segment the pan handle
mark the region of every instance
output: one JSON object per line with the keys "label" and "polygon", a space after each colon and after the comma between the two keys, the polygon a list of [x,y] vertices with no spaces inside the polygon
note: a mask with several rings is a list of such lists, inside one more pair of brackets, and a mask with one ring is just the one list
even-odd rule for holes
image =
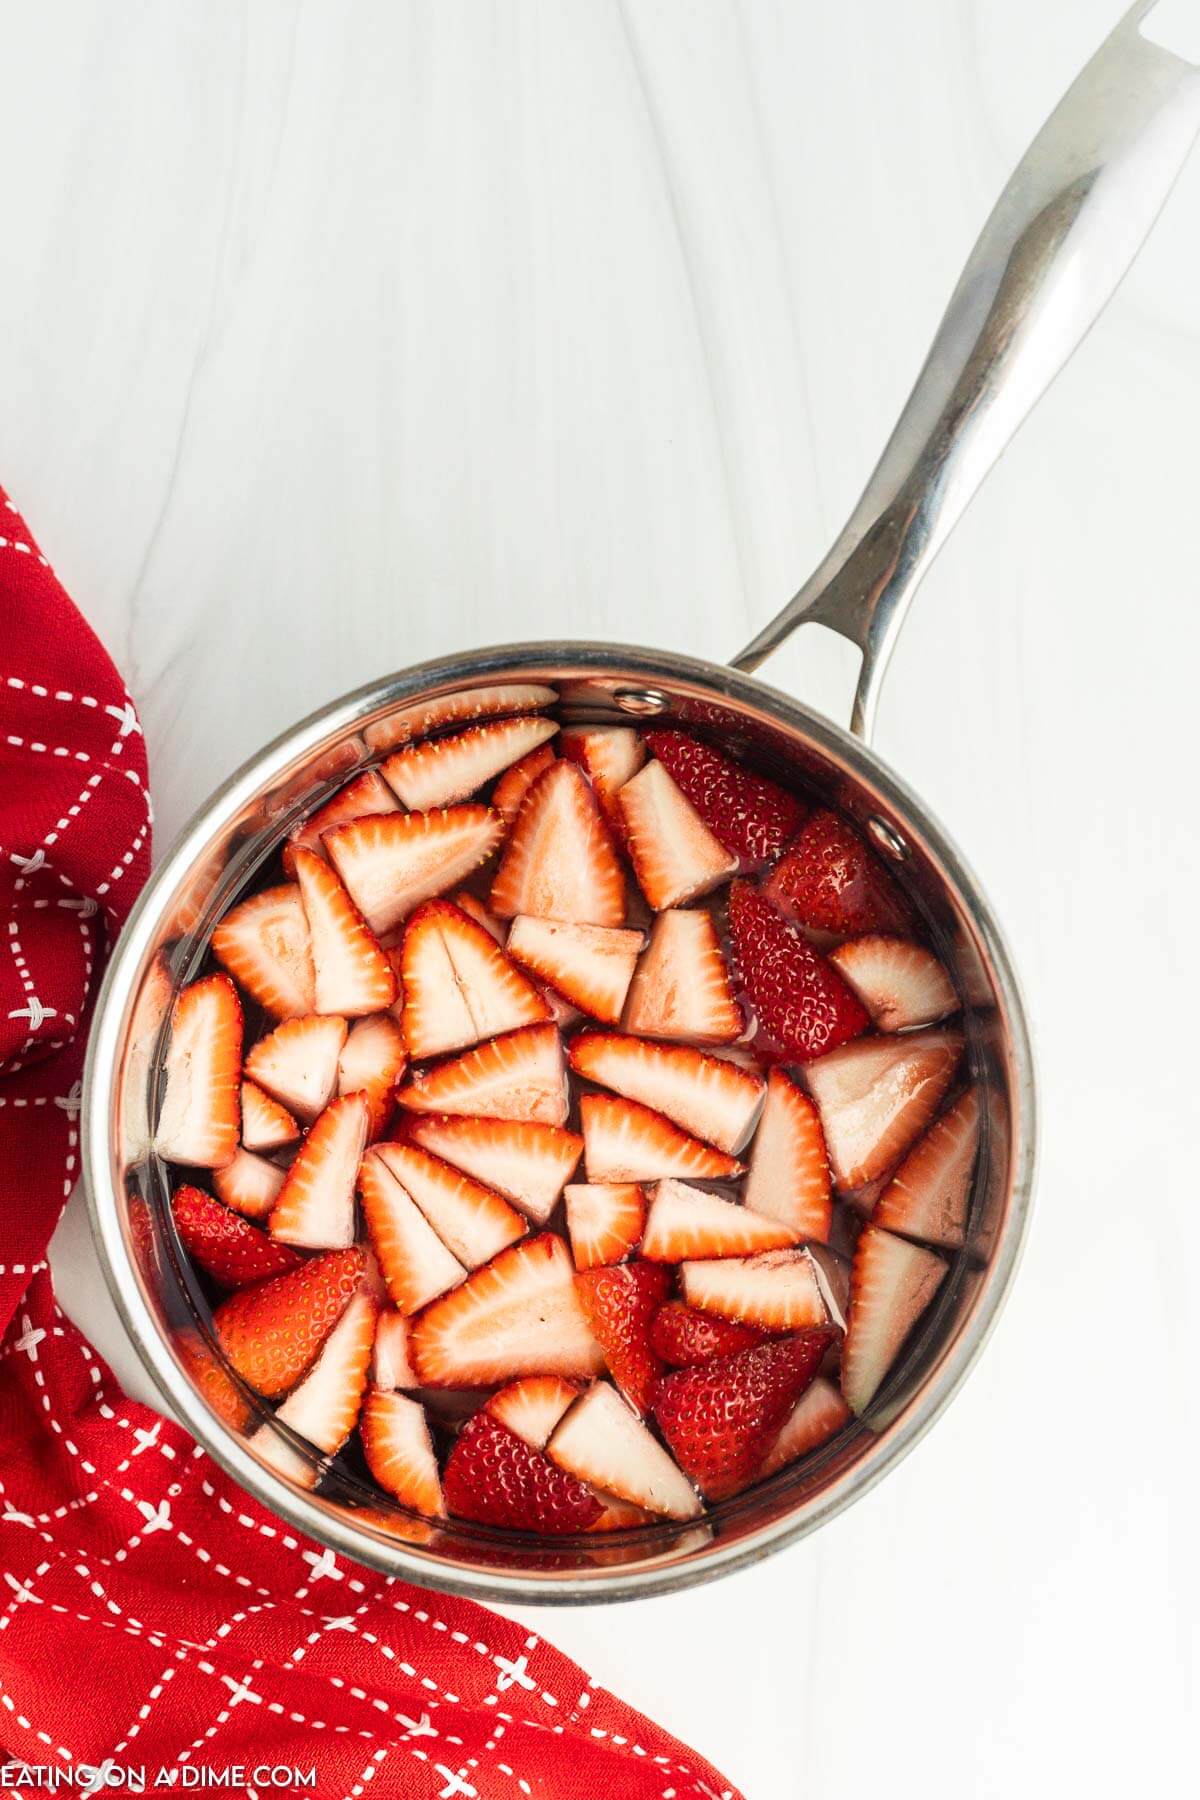
{"label": "pan handle", "polygon": [[802,624],[812,621],[832,628],[861,649],[862,661],[850,729],[869,738],[882,677],[916,586],[999,455],[1115,291],[1153,224],[1200,129],[1200,68],[1142,34],[1160,0],[1138,0],[1091,59],[1034,140],[997,202],[968,260],[909,399],[857,506],[826,557],[791,601],[733,661],[733,667],[752,672]]}

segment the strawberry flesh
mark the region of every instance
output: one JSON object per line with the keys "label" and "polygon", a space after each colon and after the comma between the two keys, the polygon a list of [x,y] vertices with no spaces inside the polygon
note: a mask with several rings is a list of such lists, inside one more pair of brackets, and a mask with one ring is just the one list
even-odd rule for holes
{"label": "strawberry flesh", "polygon": [[743,881],[732,884],[728,918],[739,974],[756,1013],[763,1048],[791,1060],[810,1061],[861,1035],[871,1024],[865,1007],[833,967],[817,952],[799,928],[784,916],[765,894]]}
{"label": "strawberry flesh", "polygon": [[646,733],[647,744],[724,847],[736,855],[744,865],[759,865],[775,861],[799,828],[809,809],[792,793],[721,754],[711,746],[683,732],[663,730]]}
{"label": "strawberry flesh", "polygon": [[507,1428],[499,1419],[485,1409],[470,1419],[459,1434],[445,1466],[442,1485],[447,1511],[460,1518],[486,1524],[556,1536],[586,1530],[601,1516],[602,1504],[585,1484],[557,1466]]}

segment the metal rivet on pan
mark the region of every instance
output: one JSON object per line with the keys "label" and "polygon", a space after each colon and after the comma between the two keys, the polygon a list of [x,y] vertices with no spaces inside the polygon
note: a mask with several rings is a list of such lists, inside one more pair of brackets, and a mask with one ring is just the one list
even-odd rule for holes
{"label": "metal rivet on pan", "polygon": [[622,710],[630,714],[641,716],[650,716],[662,712],[668,704],[666,696],[660,691],[652,688],[631,688],[614,691],[613,698],[615,704]]}
{"label": "metal rivet on pan", "polygon": [[875,814],[867,822],[867,829],[879,848],[893,860],[902,861],[909,856],[909,848],[902,836],[884,819]]}

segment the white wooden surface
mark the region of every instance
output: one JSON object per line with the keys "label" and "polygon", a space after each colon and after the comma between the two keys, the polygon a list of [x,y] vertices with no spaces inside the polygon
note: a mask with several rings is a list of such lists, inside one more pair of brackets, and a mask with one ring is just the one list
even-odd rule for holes
{"label": "white wooden surface", "polygon": [[[0,471],[80,604],[109,642],[143,710],[163,844],[214,783],[281,726],[355,682],[434,653],[526,635],[599,635],[728,655],[788,596],[842,518],[899,406],[974,233],[1031,132],[1113,18],[1118,0],[838,0],[375,0],[178,0],[171,5],[2,0],[0,136]],[[1200,158],[1194,160],[1125,289],[1008,456],[931,577],[895,659],[878,742],[960,838],[1009,927],[1039,1034],[1045,1127],[1039,1210],[1019,1287],[983,1364],[934,1436],[884,1486],[817,1538],[726,1584],[631,1608],[536,1614],[538,1627],[724,1767],[753,1796],[918,1797],[1180,1792],[1193,1758],[1197,1593],[1194,1393],[1200,1295],[1193,1131],[1198,867],[1194,746],[1196,419],[1200,411]],[[66,1300],[133,1381],[76,1209],[54,1258]],[[820,699],[821,667],[801,654],[773,675]]]}

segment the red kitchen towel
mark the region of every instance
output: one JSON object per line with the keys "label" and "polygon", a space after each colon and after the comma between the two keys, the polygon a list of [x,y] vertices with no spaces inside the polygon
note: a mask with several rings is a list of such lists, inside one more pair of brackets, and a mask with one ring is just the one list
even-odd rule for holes
{"label": "red kitchen towel", "polygon": [[111,662],[49,569],[13,505],[0,490],[0,596],[5,626],[0,673],[0,1593],[0,1745],[10,1758],[2,1785],[32,1795],[56,1772],[91,1766],[90,1787],[225,1786],[250,1795],[278,1791],[292,1769],[320,1797],[369,1793],[512,1800],[518,1797],[737,1800],[722,1776],[665,1732],[590,1681],[575,1664],[523,1628],[477,1606],[386,1579],[297,1536],[234,1486],[181,1429],[130,1399],[56,1303],[45,1258],[48,1241],[77,1175],[79,1088],[88,1018],[101,966],[149,868],[151,813],[144,745],[135,710]]}

